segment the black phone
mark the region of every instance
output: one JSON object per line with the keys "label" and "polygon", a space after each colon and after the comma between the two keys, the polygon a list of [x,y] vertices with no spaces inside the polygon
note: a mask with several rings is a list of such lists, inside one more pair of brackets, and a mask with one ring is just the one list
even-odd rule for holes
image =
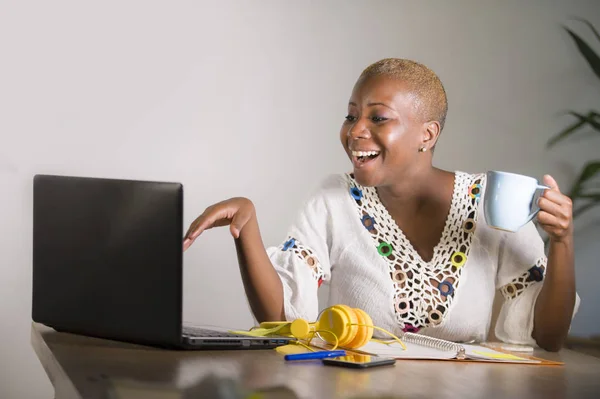
{"label": "black phone", "polygon": [[356,355],[349,355],[337,357],[327,358],[322,359],[323,364],[326,365],[354,368],[368,368],[389,365],[395,365],[396,359],[367,355],[354,354]]}

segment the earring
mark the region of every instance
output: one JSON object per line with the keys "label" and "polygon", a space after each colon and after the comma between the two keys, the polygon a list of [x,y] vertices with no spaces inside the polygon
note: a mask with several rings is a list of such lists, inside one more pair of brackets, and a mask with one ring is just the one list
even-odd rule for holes
{"label": "earring", "polygon": [[426,152],[427,150],[428,149],[424,146],[421,146],[418,151],[419,152]]}

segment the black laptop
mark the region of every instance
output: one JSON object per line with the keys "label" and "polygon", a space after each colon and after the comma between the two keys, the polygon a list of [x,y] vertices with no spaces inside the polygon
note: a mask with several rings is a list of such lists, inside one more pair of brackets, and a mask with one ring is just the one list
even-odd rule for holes
{"label": "black laptop", "polygon": [[290,337],[253,337],[230,333],[226,330],[189,328],[182,325],[182,282],[183,186],[177,183],[108,179],[83,177],[36,175],[33,180],[33,288],[32,319],[60,331],[167,348],[196,349],[266,349],[289,343]]}

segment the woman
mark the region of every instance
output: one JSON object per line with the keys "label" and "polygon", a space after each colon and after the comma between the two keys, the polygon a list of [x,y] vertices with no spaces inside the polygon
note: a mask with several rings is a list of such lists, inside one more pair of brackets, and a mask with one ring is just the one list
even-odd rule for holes
{"label": "woman", "polygon": [[245,198],[234,198],[212,205],[192,223],[184,240],[185,251],[206,228],[229,225],[235,240],[242,277],[252,310],[259,321],[289,320],[300,318],[316,320],[318,313],[317,290],[323,281],[330,284],[329,305],[341,303],[363,309],[372,317],[374,324],[392,331],[411,331],[454,341],[485,340],[490,324],[493,299],[498,288],[504,299],[495,329],[496,337],[506,342],[538,345],[553,352],[560,348],[569,328],[576,301],[574,276],[572,210],[570,199],[561,193],[553,178],[545,175],[543,183],[550,187],[540,199],[537,220],[550,237],[550,251],[546,259],[542,240],[531,221],[514,234],[491,229],[484,223],[482,205],[486,176],[440,170],[432,166],[433,151],[444,125],[447,109],[446,93],[438,77],[426,67],[416,62],[400,59],[384,59],[366,68],[354,86],[340,134],[341,143],[353,164],[353,174],[328,178],[306,203],[282,245],[264,250],[253,203]]}

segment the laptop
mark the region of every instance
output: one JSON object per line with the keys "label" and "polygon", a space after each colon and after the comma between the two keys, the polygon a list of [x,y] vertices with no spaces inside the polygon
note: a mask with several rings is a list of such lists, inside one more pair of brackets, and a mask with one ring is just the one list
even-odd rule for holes
{"label": "laptop", "polygon": [[287,344],[293,338],[285,337],[255,337],[230,333],[225,330],[191,328],[182,324],[182,284],[183,186],[179,183],[48,175],[36,175],[33,179],[33,281],[32,320],[60,331],[139,344],[169,348],[190,349],[267,349]]}

